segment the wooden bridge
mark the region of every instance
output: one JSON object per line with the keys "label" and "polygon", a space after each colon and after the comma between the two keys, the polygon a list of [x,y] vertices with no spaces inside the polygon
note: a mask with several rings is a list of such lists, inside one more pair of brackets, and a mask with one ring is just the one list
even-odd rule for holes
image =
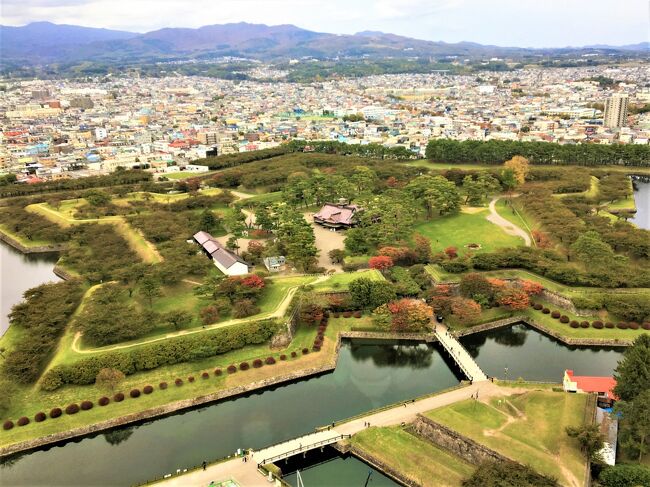
{"label": "wooden bridge", "polygon": [[449,331],[445,325],[441,324],[436,324],[435,333],[440,343],[470,381],[477,382],[489,380],[487,376],[481,369],[468,352],[454,336]]}

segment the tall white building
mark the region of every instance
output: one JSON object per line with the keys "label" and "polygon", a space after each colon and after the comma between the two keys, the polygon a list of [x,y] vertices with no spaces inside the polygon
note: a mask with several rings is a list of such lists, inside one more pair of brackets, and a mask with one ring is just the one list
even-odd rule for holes
{"label": "tall white building", "polygon": [[615,94],[606,100],[604,118],[604,126],[611,128],[617,128],[625,126],[627,121],[628,107],[628,94]]}

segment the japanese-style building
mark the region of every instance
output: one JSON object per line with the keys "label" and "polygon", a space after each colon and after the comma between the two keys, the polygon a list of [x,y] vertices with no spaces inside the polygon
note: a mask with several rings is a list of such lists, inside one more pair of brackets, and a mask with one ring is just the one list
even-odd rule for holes
{"label": "japanese-style building", "polygon": [[231,276],[244,275],[249,273],[251,266],[238,255],[224,247],[208,233],[203,231],[198,231],[193,237],[194,241],[200,245],[208,256],[211,257],[216,267],[226,275]]}

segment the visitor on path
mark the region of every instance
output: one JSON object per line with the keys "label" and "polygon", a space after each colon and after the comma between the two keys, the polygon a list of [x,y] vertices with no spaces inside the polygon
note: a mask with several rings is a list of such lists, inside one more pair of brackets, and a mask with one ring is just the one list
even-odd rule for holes
{"label": "visitor on path", "polygon": [[207,466],[207,462],[205,461],[202,462],[202,467],[204,471],[206,470]]}

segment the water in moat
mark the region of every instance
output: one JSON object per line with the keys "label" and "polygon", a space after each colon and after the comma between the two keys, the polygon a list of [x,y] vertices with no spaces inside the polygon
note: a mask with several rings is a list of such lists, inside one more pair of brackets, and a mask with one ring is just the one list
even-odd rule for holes
{"label": "water in moat", "polygon": [[61,280],[53,272],[54,265],[58,259],[58,253],[30,254],[24,254],[0,240],[0,337],[8,329],[9,325],[8,315],[12,306],[22,300],[22,295],[26,290],[46,282],[53,282]]}
{"label": "water in moat", "polygon": [[[136,483],[229,454],[242,447],[260,448],[310,431],[315,427],[387,404],[394,403],[455,385],[461,377],[455,366],[446,359],[436,346],[409,342],[389,344],[383,341],[343,341],[336,371],[156,420],[134,427],[127,427],[8,459],[0,470],[2,485],[126,485]],[[570,348],[531,329],[518,325],[514,328],[497,330],[463,338],[463,342],[488,374],[503,377],[507,365],[509,378],[525,377],[530,380],[560,381],[564,368],[572,368],[579,374],[611,374],[621,354],[621,349]],[[336,460],[344,468],[369,470],[364,464],[353,466],[356,461]],[[319,475],[323,468],[343,472],[343,468],[320,466],[311,470],[309,475]]]}
{"label": "water in moat", "polygon": [[638,226],[638,227],[650,230],[650,178],[646,177],[644,179],[636,178],[634,182],[635,190],[633,194],[637,211],[633,218],[629,220]]}

